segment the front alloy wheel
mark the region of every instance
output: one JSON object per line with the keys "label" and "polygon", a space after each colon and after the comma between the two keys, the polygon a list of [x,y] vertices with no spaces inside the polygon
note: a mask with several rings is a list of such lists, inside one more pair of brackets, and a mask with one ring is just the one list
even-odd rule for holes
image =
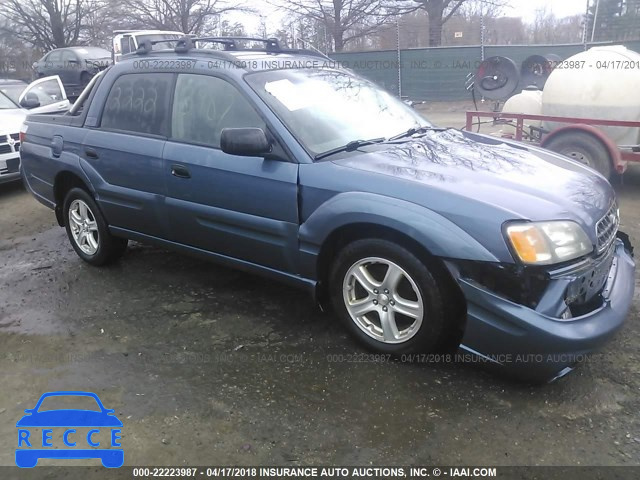
{"label": "front alloy wheel", "polygon": [[333,263],[328,285],[334,309],[348,330],[363,344],[372,350],[395,355],[409,353],[424,353],[436,351],[443,346],[450,329],[445,320],[443,301],[444,288],[439,285],[425,263],[411,252],[398,244],[382,239],[366,239],[355,241],[342,249]]}
{"label": "front alloy wheel", "polygon": [[351,318],[363,332],[378,341],[390,344],[401,343],[410,339],[418,332],[423,321],[424,309],[422,296],[415,282],[407,272],[391,260],[375,257],[369,257],[358,261],[348,270],[343,282],[343,295],[346,308]]}

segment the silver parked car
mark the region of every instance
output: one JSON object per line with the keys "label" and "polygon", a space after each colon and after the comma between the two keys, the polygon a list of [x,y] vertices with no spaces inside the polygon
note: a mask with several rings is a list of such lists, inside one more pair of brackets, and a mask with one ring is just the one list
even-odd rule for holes
{"label": "silver parked car", "polygon": [[58,76],[39,79],[28,85],[15,82],[0,82],[0,184],[16,180],[20,178],[19,167],[20,161],[19,157],[20,141],[19,135],[20,129],[28,113],[55,113],[67,111],[70,107],[63,84]]}

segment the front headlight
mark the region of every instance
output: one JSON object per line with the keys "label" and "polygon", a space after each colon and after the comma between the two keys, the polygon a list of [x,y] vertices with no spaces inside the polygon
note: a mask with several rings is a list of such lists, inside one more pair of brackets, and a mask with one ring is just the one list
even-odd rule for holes
{"label": "front headlight", "polygon": [[511,223],[506,228],[506,235],[515,252],[521,261],[527,264],[548,265],[568,261],[593,252],[593,245],[584,231],[577,223],[570,221],[551,221],[544,222]]}

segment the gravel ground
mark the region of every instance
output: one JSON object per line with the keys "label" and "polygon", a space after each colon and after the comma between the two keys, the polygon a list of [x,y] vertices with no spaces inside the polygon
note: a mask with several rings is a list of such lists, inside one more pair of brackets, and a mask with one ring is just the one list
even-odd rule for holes
{"label": "gravel ground", "polygon": [[[361,352],[330,315],[319,313],[304,293],[259,278],[151,247],[133,244],[120,263],[100,270],[83,263],[72,251],[64,231],[56,225],[52,212],[37,203],[20,185],[0,185],[0,369],[3,373],[0,391],[0,465],[14,465],[15,423],[45,390],[86,390],[96,392],[124,423],[125,465],[294,465],[315,464],[373,465],[427,464],[458,465],[545,465],[640,466],[640,330],[637,299],[623,329],[604,350],[559,382],[544,386],[521,385],[468,365],[410,365],[393,362],[336,361]],[[640,169],[634,168],[616,188],[620,195],[624,228],[640,246]],[[76,461],[100,472],[99,461]],[[4,469],[1,478],[19,478],[15,472]],[[39,465],[55,465],[60,463],[43,460]]]}

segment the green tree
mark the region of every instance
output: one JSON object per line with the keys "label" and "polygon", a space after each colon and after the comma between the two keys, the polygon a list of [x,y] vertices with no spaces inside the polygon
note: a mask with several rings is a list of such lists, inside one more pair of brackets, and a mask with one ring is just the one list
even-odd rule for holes
{"label": "green tree", "polygon": [[640,38],[640,0],[594,0],[589,10],[588,27],[588,35],[589,39],[593,38],[594,41],[620,41]]}

